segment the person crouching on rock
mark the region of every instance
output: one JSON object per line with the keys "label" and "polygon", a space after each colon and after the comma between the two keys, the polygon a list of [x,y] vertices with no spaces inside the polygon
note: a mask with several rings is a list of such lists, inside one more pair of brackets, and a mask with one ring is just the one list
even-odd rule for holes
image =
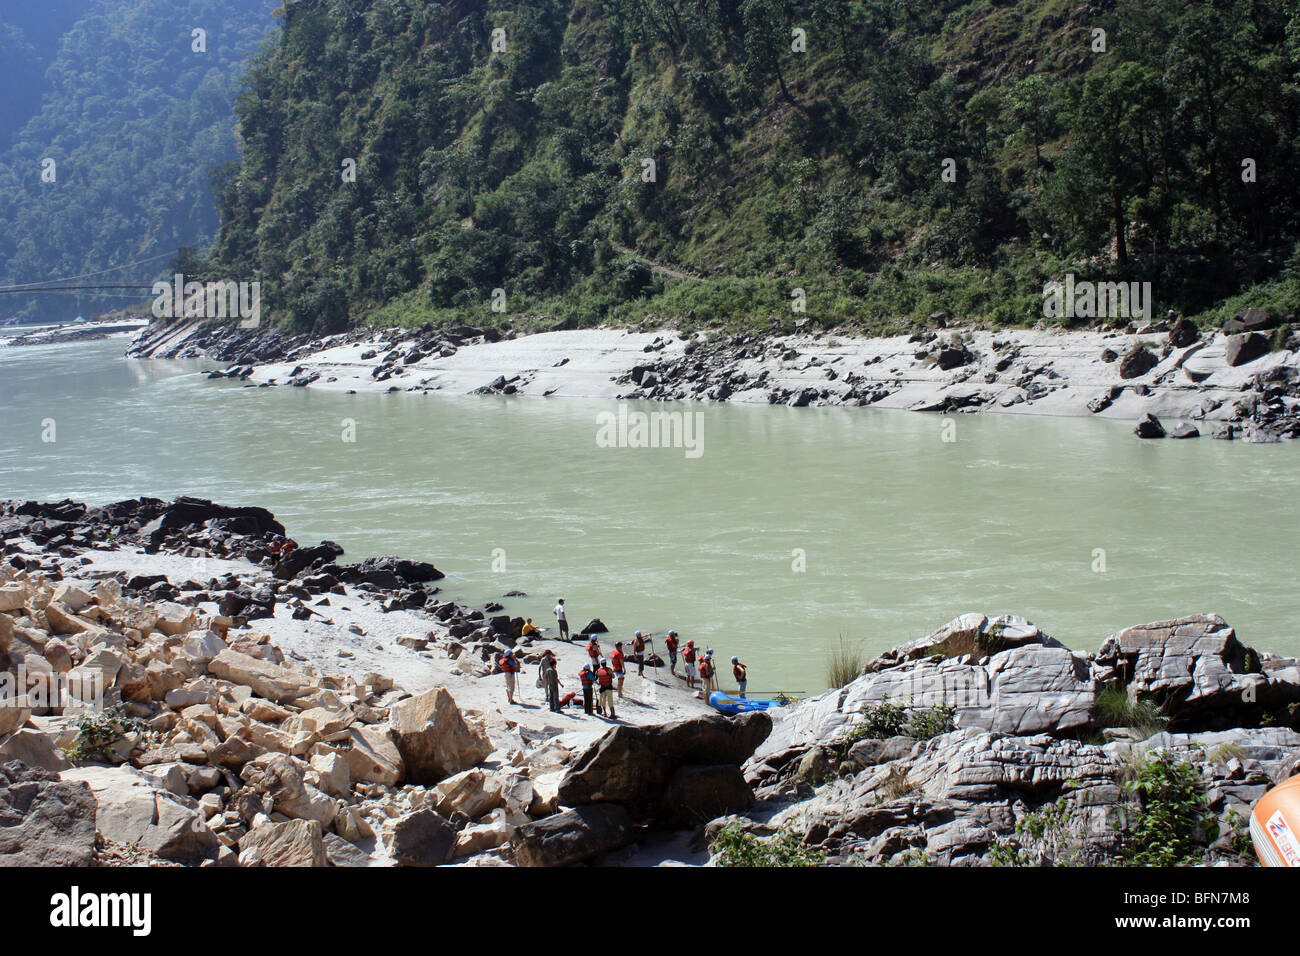
{"label": "person crouching on rock", "polygon": [[590,664],[585,664],[579,674],[581,684],[585,714],[589,716],[593,715],[593,705],[595,685],[595,674]]}
{"label": "person crouching on rock", "polygon": [[505,676],[508,704],[517,704],[514,698],[517,684],[517,676],[520,670],[520,663],[515,657],[512,650],[507,650],[497,663]]}
{"label": "person crouching on rock", "polygon": [[677,677],[675,668],[676,668],[678,653],[678,633],[674,630],[670,630],[665,639],[665,645],[669,654],[670,668],[670,674]]}
{"label": "person crouching on rock", "polygon": [[527,637],[540,634],[539,630],[533,623],[531,618],[528,618],[521,629],[521,637]]}
{"label": "person crouching on rock", "polygon": [[603,715],[610,719],[616,719],[614,696],[614,673],[610,668],[607,660],[601,659],[599,668],[596,673],[596,679],[599,686],[600,705]]}
{"label": "person crouching on rock", "polygon": [[624,697],[623,690],[625,675],[625,659],[622,642],[616,642],[614,651],[610,659],[614,673],[617,679],[617,694],[620,699]]}
{"label": "person crouching on rock", "polygon": [[735,655],[731,659],[733,666],[733,675],[738,684],[739,689],[738,694],[740,699],[746,699],[747,679],[747,666],[740,662]]}

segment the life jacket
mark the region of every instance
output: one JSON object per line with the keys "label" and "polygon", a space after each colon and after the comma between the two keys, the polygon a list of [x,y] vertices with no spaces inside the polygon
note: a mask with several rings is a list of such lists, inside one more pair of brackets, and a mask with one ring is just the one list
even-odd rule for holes
{"label": "life jacket", "polygon": [[634,653],[640,654],[644,651],[646,644],[645,640],[642,638],[637,638],[634,642]]}
{"label": "life jacket", "polygon": [[667,648],[670,652],[678,650],[678,639],[670,636],[664,640]]}
{"label": "life jacket", "polygon": [[590,670],[584,670],[579,672],[579,675],[582,687],[585,688],[593,686],[596,678]]}
{"label": "life jacket", "polygon": [[696,652],[695,648],[687,646],[689,647],[683,653],[684,660],[688,663],[693,663],[696,658]]}
{"label": "life jacket", "polygon": [[703,678],[708,678],[712,676],[712,665],[706,660],[701,661],[699,668],[699,675]]}
{"label": "life jacket", "polygon": [[746,667],[742,664],[737,664],[733,666],[733,675],[738,682],[746,680]]}
{"label": "life jacket", "polygon": [[593,641],[588,644],[586,649],[590,657],[595,658],[599,657],[599,647],[597,643]]}
{"label": "life jacket", "polygon": [[624,654],[620,651],[616,650],[611,656],[610,660],[614,671],[618,672],[624,670]]}
{"label": "life jacket", "polygon": [[283,556],[288,556],[299,547],[296,542],[292,540],[288,540],[283,546],[282,551]]}
{"label": "life jacket", "polygon": [[604,689],[612,688],[614,676],[612,672],[608,668],[602,667],[596,672],[596,677],[600,685]]}
{"label": "life jacket", "polygon": [[517,673],[520,669],[520,665],[517,659],[506,657],[502,657],[499,661],[499,665],[504,672],[511,673]]}

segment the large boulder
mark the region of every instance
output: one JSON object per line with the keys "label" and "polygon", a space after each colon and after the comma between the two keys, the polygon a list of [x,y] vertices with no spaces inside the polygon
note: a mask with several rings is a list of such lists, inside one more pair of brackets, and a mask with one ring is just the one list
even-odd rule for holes
{"label": "large boulder", "polygon": [[0,740],[0,764],[16,760],[31,768],[36,768],[55,773],[68,769],[70,765],[63,753],[48,735],[38,730],[30,729],[21,729]]}
{"label": "large boulder", "polygon": [[1248,363],[1266,354],[1270,347],[1270,339],[1265,335],[1258,332],[1248,332],[1229,336],[1225,344],[1225,361],[1231,367],[1237,367]]}
{"label": "large boulder", "polygon": [[458,811],[474,821],[503,804],[504,798],[501,781],[476,768],[462,772],[439,783],[434,789],[434,798],[439,811],[449,816]]}
{"label": "large boulder", "polygon": [[687,766],[679,768],[669,780],[664,795],[665,812],[675,817],[677,824],[683,828],[691,828],[729,814],[743,812],[753,805],[755,797],[740,768],[732,763],[714,766]]}
{"label": "large boulder", "polygon": [[273,533],[284,534],[285,529],[267,509],[255,507],[236,508],[219,505],[207,500],[182,496],[166,507],[162,514],[144,526],[140,532],[140,537],[146,540],[146,551],[157,551],[168,536],[178,531],[202,526],[211,522],[229,531],[249,536],[264,537]]}
{"label": "large boulder", "polygon": [[273,810],[291,818],[313,820],[327,828],[337,814],[337,805],[333,799],[305,780],[303,772],[293,758],[284,753],[266,753],[245,764],[240,771],[240,778],[257,792],[271,797]]}
{"label": "large boulder", "polygon": [[864,672],[873,672],[896,666],[901,663],[940,655],[946,658],[954,658],[966,654],[982,656],[1013,647],[1035,644],[1058,647],[1063,646],[1022,617],[1008,614],[994,619],[981,613],[967,613],[954,619],[932,633],[889,650],[874,659],[865,666]]}
{"label": "large boulder", "polygon": [[1147,414],[1137,423],[1134,429],[1134,434],[1138,437],[1144,439],[1158,439],[1166,437],[1166,431],[1163,425],[1155,415]]}
{"label": "large boulder", "polygon": [[313,688],[312,681],[306,675],[287,667],[248,656],[228,648],[221,651],[208,664],[208,671],[217,677],[252,689],[257,696],[281,703],[288,702],[308,694]]}
{"label": "large boulder", "polygon": [[940,705],[954,707],[955,725],[1011,734],[1063,733],[1088,728],[1097,690],[1086,656],[1069,650],[1024,619],[1011,616],[993,619],[970,613],[953,620],[929,636],[882,655],[867,665],[866,673],[844,687],[810,699],[782,714],[771,735],[758,749],[747,768],[752,780],[783,774],[813,748],[839,745],[858,721],[863,709],[886,703],[924,708]]}
{"label": "large boulder", "polygon": [[323,564],[332,562],[343,553],[343,549],[335,543],[327,541],[311,548],[299,548],[277,562],[272,573],[277,579],[288,580],[298,577],[301,573],[319,563]]}
{"label": "large boulder", "polygon": [[393,705],[390,710],[391,734],[404,763],[407,782],[430,787],[448,777],[475,766],[487,757],[494,748],[485,732],[466,723],[452,695],[444,688],[436,688]]}
{"label": "large boulder", "polygon": [[395,863],[399,866],[428,867],[441,865],[451,861],[456,844],[457,830],[450,822],[432,810],[421,809],[399,818],[384,835],[385,844]]}
{"label": "large boulder", "polygon": [[532,867],[566,866],[584,862],[627,845],[632,840],[634,831],[631,818],[626,808],[615,803],[580,807],[519,827],[514,838],[514,861],[517,865]]}
{"label": "large boulder", "polygon": [[1202,614],[1130,627],[1105,639],[1092,664],[1093,679],[1099,684],[1122,684],[1135,699],[1157,702],[1171,721],[1171,728],[1208,729],[1252,725],[1266,712],[1276,711],[1300,699],[1296,667],[1277,666],[1266,668],[1259,652],[1241,643],[1225,620],[1214,614]]}
{"label": "large boulder", "polygon": [[0,867],[83,867],[91,864],[94,851],[96,826],[96,801],[89,787],[82,783],[61,781],[57,774],[27,767],[15,761],[0,765]]}
{"label": "large boulder", "polygon": [[239,841],[239,863],[243,866],[299,867],[324,867],[329,865],[324,840],[324,832],[319,822],[314,820],[295,819],[287,822],[277,823],[271,822],[263,823],[246,833]]}
{"label": "large boulder", "polygon": [[125,766],[117,767],[92,766],[65,771],[60,775],[65,782],[82,782],[90,787],[97,805],[96,829],[105,838],[121,844],[135,844],[152,855],[183,863],[195,863],[216,851],[218,844],[217,836],[208,828],[196,801],[170,793],[150,777]]}
{"label": "large boulder", "polygon": [[1139,344],[1131,348],[1121,357],[1119,365],[1119,374],[1122,379],[1130,379],[1140,377],[1153,369],[1159,362],[1159,358],[1143,345]]}
{"label": "large boulder", "polygon": [[665,793],[675,773],[682,767],[741,766],[772,731],[772,718],[761,710],[734,718],[712,715],[645,727],[619,726],[589,746],[574,762],[560,784],[558,799],[563,806],[576,806],[609,802],[623,804],[638,818],[676,822],[676,816],[665,803]]}
{"label": "large boulder", "polygon": [[1179,318],[1170,330],[1168,341],[1174,348],[1184,348],[1193,344],[1200,339],[1200,331],[1194,323],[1185,318]]}
{"label": "large boulder", "polygon": [[404,768],[403,761],[397,747],[386,733],[374,727],[355,725],[348,730],[348,748],[342,753],[352,781],[375,783],[392,787],[404,778]]}

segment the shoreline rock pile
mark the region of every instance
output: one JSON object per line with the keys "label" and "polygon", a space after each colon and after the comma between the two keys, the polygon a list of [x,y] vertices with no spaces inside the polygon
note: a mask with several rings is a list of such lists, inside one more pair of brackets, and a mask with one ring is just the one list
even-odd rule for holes
{"label": "shoreline rock pile", "polygon": [[[994,849],[1014,846],[1032,862],[1115,863],[1123,849],[1125,817],[1135,809],[1125,785],[1140,762],[1162,751],[1194,766],[1205,790],[1207,810],[1217,819],[1218,836],[1207,841],[1206,862],[1242,863],[1244,829],[1252,805],[1267,789],[1300,770],[1300,661],[1246,648],[1218,615],[1204,614],[1129,628],[1106,639],[1096,655],[1070,651],[1022,618],[967,614],[920,640],[898,647],[868,664],[863,675],[844,687],[808,701],[781,720],[744,769],[759,798],[784,807],[762,823],[742,823],[758,836],[791,826],[805,842],[826,852],[832,862],[891,863],[923,861],[949,865],[985,865]],[[862,714],[891,703],[915,709],[949,707],[953,727],[928,738],[900,732],[886,738],[862,734]],[[1149,705],[1161,730],[1117,726],[1100,705],[1102,694],[1116,692],[1132,706]]]}

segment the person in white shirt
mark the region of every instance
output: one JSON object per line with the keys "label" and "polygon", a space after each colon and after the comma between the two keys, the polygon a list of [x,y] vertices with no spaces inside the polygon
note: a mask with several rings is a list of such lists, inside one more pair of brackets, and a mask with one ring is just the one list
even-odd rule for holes
{"label": "person in white shirt", "polygon": [[557,620],[561,637],[566,641],[570,640],[569,630],[564,599],[560,597],[554,611]]}

